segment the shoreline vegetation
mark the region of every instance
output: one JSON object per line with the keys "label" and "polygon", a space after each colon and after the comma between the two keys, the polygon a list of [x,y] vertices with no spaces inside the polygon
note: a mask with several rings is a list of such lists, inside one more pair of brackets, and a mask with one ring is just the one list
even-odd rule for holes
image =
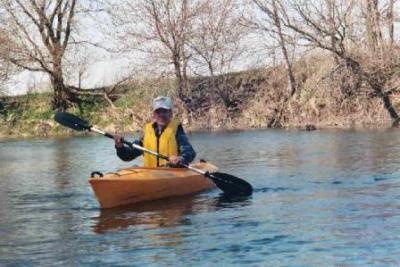
{"label": "shoreline vegetation", "polygon": [[[157,95],[170,95],[174,101],[174,113],[182,122],[187,131],[198,131],[241,130],[263,128],[279,128],[309,130],[332,128],[349,129],[379,129],[391,127],[393,122],[379,97],[372,95],[365,84],[359,84],[356,92],[346,93],[346,86],[352,86],[346,79],[347,73],[331,73],[335,63],[328,56],[315,56],[294,64],[295,79],[301,81],[295,94],[287,99],[288,86],[283,66],[265,68],[221,75],[213,79],[207,77],[190,79],[190,91],[182,101],[177,95],[174,79],[135,81],[117,87],[120,96],[111,104],[106,100],[88,96],[78,104],[70,107],[67,111],[89,120],[93,125],[110,132],[117,130],[124,133],[132,133],[141,131],[145,123],[150,120],[150,108],[153,97]],[[53,120],[54,112],[51,105],[52,93],[32,93],[27,95],[0,98],[0,138],[16,138],[81,135],[59,125]],[[392,105],[397,109],[400,107],[400,94],[391,93]],[[400,69],[395,76],[399,83]]]}
{"label": "shoreline vegetation", "polygon": [[[56,124],[53,119],[54,110],[70,112],[107,131],[126,133],[140,131],[151,116],[150,108],[152,99],[159,95],[167,95],[173,98],[175,115],[179,118],[187,131],[268,128],[297,128],[308,131],[325,128],[375,128],[382,129],[400,126],[400,48],[398,28],[400,2],[395,0],[357,1],[323,1],[317,5],[314,1],[243,1],[239,0],[161,1],[150,0],[124,1],[81,1],[74,0],[25,1],[0,1],[0,93],[7,83],[23,71],[43,73],[49,84],[45,93],[32,93],[16,97],[0,97],[0,136],[8,137],[53,136],[77,134]],[[93,67],[99,63],[106,65],[104,75],[99,71],[92,75]],[[94,76],[101,76],[105,83],[92,83]]]}

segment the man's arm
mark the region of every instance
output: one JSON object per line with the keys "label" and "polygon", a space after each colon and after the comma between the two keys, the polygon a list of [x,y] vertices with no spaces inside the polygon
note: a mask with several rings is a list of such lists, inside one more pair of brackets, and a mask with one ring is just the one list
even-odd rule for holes
{"label": "man's arm", "polygon": [[[120,148],[116,147],[117,155],[118,157],[124,161],[130,161],[143,154],[143,151],[124,145],[124,146]],[[143,137],[138,140],[136,140],[132,143],[142,146],[143,142]]]}
{"label": "man's arm", "polygon": [[192,146],[189,142],[187,137],[183,129],[182,125],[179,125],[177,129],[176,136],[177,143],[178,145],[179,155],[183,158],[183,162],[184,164],[188,164],[193,161],[196,156],[196,152],[194,150]]}

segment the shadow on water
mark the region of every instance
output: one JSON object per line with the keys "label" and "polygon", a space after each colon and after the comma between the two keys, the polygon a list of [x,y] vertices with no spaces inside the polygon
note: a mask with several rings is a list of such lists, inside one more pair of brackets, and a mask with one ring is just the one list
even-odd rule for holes
{"label": "shadow on water", "polygon": [[218,198],[214,198],[214,202],[216,210],[227,208],[235,208],[247,206],[251,204],[252,197],[250,196],[234,196],[226,195],[223,193],[221,193]]}
{"label": "shadow on water", "polygon": [[201,198],[197,195],[191,195],[140,203],[131,206],[127,206],[109,209],[101,209],[98,217],[94,217],[92,228],[94,232],[98,234],[127,229],[131,227],[137,226],[142,229],[163,228],[174,227],[180,225],[191,225],[190,216],[197,213],[215,211],[223,209],[244,207],[251,204],[251,197],[229,197],[221,193],[219,196],[213,198],[207,197]]}

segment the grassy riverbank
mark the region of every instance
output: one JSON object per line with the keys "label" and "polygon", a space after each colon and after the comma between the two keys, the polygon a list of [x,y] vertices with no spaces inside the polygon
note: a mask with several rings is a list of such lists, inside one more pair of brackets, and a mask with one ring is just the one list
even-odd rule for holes
{"label": "grassy riverbank", "polygon": [[[210,78],[198,78],[191,80],[191,90],[184,101],[177,99],[172,80],[136,82],[125,86],[124,93],[111,105],[103,99],[86,98],[84,102],[69,109],[68,111],[90,120],[94,124],[109,131],[131,132],[140,130],[146,121],[150,120],[150,104],[153,97],[160,94],[170,95],[174,98],[176,115],[180,117],[187,130],[243,129],[269,127],[297,127],[306,129],[333,127],[337,128],[368,127],[390,127],[391,120],[382,103],[381,99],[371,94],[369,88],[364,83],[354,85],[355,81],[348,78],[348,74],[344,72],[332,72],[335,63],[330,58],[310,57],[306,60],[297,62],[294,66],[298,88],[293,96],[289,97],[286,75],[283,67],[260,69],[237,73],[232,73],[217,77],[218,88],[212,87]],[[51,107],[51,93],[41,93],[0,99],[0,137],[16,137],[70,135],[74,133],[54,123]],[[392,93],[391,97],[393,105],[396,109],[400,108],[400,94]]]}

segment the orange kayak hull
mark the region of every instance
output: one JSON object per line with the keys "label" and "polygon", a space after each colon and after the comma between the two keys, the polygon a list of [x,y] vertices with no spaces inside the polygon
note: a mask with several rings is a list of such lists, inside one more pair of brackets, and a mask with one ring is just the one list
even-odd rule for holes
{"label": "orange kayak hull", "polygon": [[[88,179],[91,185],[101,208],[110,208],[142,202],[177,196],[192,194],[214,188],[215,184],[208,178],[185,168],[158,168],[132,167],[112,173],[108,173],[101,177],[95,177]],[[210,163],[196,163],[191,166],[206,171],[214,172],[219,169]]]}

